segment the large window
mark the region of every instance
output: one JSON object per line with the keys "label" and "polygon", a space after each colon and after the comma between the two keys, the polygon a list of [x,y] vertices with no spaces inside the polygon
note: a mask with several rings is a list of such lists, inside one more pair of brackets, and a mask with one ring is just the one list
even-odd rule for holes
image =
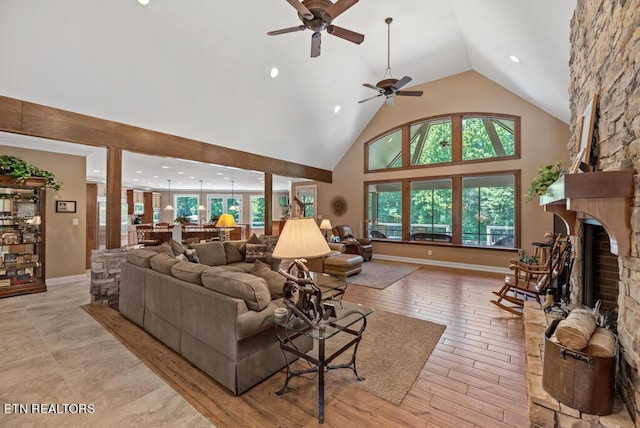
{"label": "large window", "polygon": [[214,196],[208,195],[208,208],[210,219],[217,219],[222,213],[228,213],[232,215],[237,223],[242,223],[242,213],[241,209],[242,205],[242,196],[220,196],[216,195]]}
{"label": "large window", "polygon": [[175,217],[186,216],[190,222],[198,222],[198,212],[197,208],[199,204],[199,199],[198,195],[174,195],[175,205]]}
{"label": "large window", "polygon": [[[370,182],[366,184],[367,216],[369,236],[373,238],[403,241],[430,241],[473,246],[513,248],[517,246],[518,223],[516,206],[519,184],[519,171],[478,174],[463,174],[446,177],[422,178],[411,178],[390,182]],[[403,216],[403,210],[409,210],[409,216]]]}
{"label": "large window", "polygon": [[515,128],[515,123],[514,119],[491,117],[464,117],[462,121],[462,160],[469,160],[513,156],[515,153],[515,142],[514,138]]}
{"label": "large window", "polygon": [[251,228],[257,229],[264,228],[265,212],[265,200],[264,196],[258,195],[252,195],[250,201],[251,199]]}
{"label": "large window", "polygon": [[497,175],[493,176],[463,178],[462,240],[464,244],[481,245],[485,246],[496,245],[510,247],[514,247],[515,205],[515,181],[513,175]]}
{"label": "large window", "polygon": [[411,192],[410,201],[411,213],[410,236],[410,240],[444,241],[451,242],[452,232],[452,183],[451,179],[446,179],[442,180],[431,180],[415,181],[411,182]]}
{"label": "large window", "polygon": [[456,114],[436,117],[409,123],[391,131],[365,144],[365,156],[366,172],[405,168],[424,167],[449,163],[474,162],[490,160],[512,159],[519,157],[519,118],[515,116],[501,115],[485,113],[475,114]]}
{"label": "large window", "polygon": [[402,183],[393,182],[387,183],[370,184],[368,187],[368,205],[370,232],[371,235],[376,237],[400,240],[402,236]]}
{"label": "large window", "polygon": [[410,130],[410,161],[411,165],[424,165],[436,163],[451,162],[452,158],[452,122],[450,117],[446,117],[448,118],[431,120],[411,125]]}

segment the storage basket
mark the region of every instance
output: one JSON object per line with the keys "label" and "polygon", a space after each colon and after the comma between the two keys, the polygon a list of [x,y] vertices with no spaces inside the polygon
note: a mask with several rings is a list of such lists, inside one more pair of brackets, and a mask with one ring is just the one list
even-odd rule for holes
{"label": "storage basket", "polygon": [[615,350],[616,355],[609,357],[594,356],[569,349],[551,340],[559,320],[554,320],[545,331],[545,343],[543,359],[543,377],[542,382],[544,390],[557,400],[571,407],[590,414],[599,415],[609,415],[612,411],[614,396],[614,386],[617,350],[617,336]]}

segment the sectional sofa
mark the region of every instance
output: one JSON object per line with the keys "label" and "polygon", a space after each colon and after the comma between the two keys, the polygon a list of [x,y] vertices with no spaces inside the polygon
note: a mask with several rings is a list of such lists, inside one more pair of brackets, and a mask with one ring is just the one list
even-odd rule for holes
{"label": "sectional sofa", "polygon": [[[119,311],[125,316],[188,360],[235,394],[241,394],[284,367],[286,362],[274,332],[274,325],[264,319],[278,307],[284,307],[282,296],[283,276],[271,269],[272,265],[247,258],[245,241],[228,241],[193,245],[200,263],[178,260],[174,251],[164,245],[151,249],[130,250],[121,266]],[[294,343],[304,352],[312,348],[312,340],[306,337],[298,337]],[[271,261],[275,267],[279,261]],[[291,361],[294,356],[286,355]]]}

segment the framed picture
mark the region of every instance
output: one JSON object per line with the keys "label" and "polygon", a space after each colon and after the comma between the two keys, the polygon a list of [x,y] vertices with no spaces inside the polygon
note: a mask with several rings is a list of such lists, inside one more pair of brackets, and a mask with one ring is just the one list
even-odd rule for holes
{"label": "framed picture", "polygon": [[56,201],[56,212],[61,213],[76,213],[76,201]]}
{"label": "framed picture", "polygon": [[590,159],[593,134],[595,121],[595,116],[598,96],[596,93],[585,109],[581,121],[581,126],[580,137],[577,156],[570,170],[571,173],[577,173],[582,162],[588,164]]}

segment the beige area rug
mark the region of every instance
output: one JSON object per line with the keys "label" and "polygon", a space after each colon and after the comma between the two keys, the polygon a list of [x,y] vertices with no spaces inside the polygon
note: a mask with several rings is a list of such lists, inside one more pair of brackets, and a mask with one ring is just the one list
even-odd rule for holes
{"label": "beige area rug", "polygon": [[373,260],[363,263],[363,267],[361,272],[347,279],[348,283],[380,289],[384,289],[420,267],[421,265],[381,260]]}
{"label": "beige area rug", "polygon": [[[379,310],[367,317],[367,326],[357,350],[356,366],[359,375],[366,380],[359,381],[351,369],[338,369],[328,372],[396,404],[400,404],[420,373],[445,329],[444,325]],[[346,334],[341,334],[326,341],[325,354],[329,355],[354,337]],[[334,360],[331,364],[348,363],[352,353],[348,351]]]}

